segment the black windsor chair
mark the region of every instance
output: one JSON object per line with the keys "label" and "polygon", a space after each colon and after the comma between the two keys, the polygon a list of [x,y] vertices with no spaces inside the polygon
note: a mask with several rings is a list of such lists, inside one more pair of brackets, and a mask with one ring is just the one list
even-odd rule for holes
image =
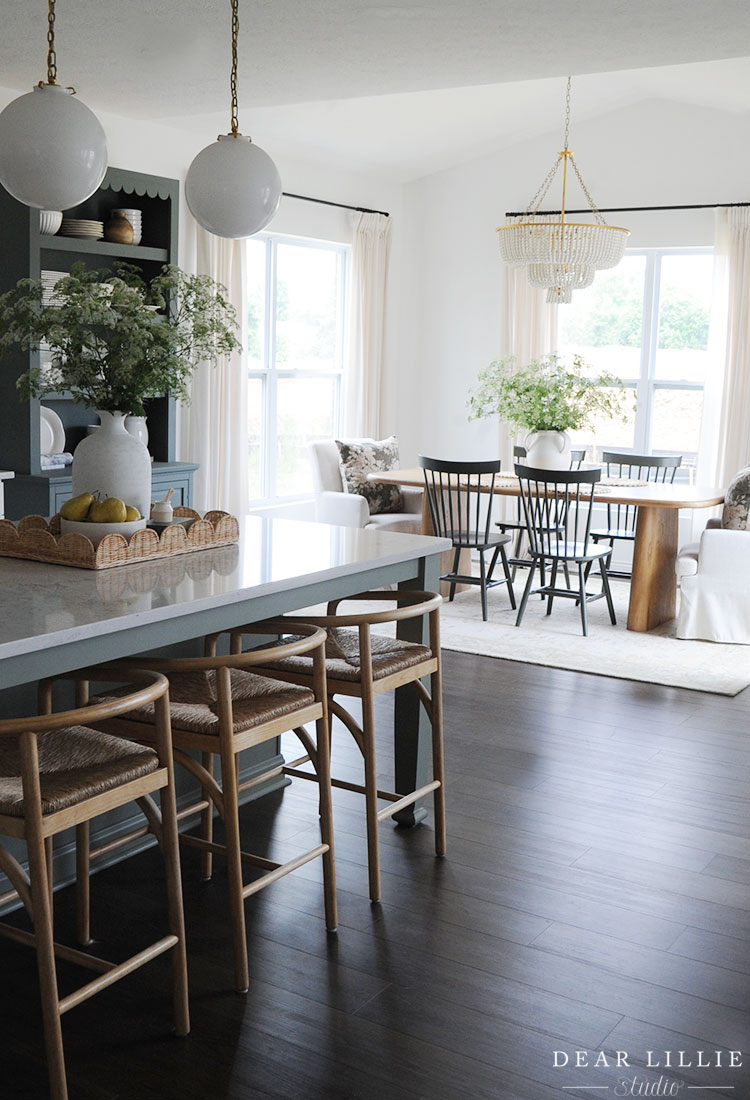
{"label": "black windsor chair", "polygon": [[[531,568],[518,611],[516,625],[520,626],[531,591],[547,598],[547,614],[551,614],[554,597],[572,598],[579,604],[583,634],[588,634],[587,605],[595,600],[605,597],[612,625],[617,625],[607,573],[603,561],[612,550],[594,545],[590,536],[591,513],[595,486],[601,477],[601,469],[566,471],[533,468],[516,463],[515,470],[521,484],[521,495],[527,527]],[[598,561],[602,579],[602,591],[597,593],[586,593],[587,567]],[[556,583],[558,568],[562,564],[568,583],[567,570],[571,564],[577,566],[578,587],[557,588]],[[536,567],[540,570],[541,586],[532,590]],[[545,566],[548,562],[551,570],[549,584],[545,580]]]}
{"label": "black windsor chair", "polygon": [[[480,585],[483,621],[488,619],[487,590],[499,584],[507,584],[511,608],[515,610],[516,602],[505,547],[511,540],[511,535],[491,533],[491,517],[495,479],[501,468],[501,461],[450,461],[419,456],[419,462],[424,472],[425,488],[435,535],[452,539],[454,550],[453,570],[439,578],[450,583],[449,600],[453,601],[457,583]],[[479,553],[480,576],[458,573],[461,553],[468,549]],[[505,577],[497,579],[492,576],[499,556]],[[492,552],[489,568],[485,567],[485,554],[488,550]]]}
{"label": "black windsor chair", "polygon": [[[496,525],[502,533],[515,530],[516,534],[512,555],[507,559],[512,568],[511,572],[512,580],[515,581],[518,567],[527,568],[531,566],[531,558],[522,555],[523,544],[526,533],[526,525],[520,495],[517,501],[515,520],[500,520]],[[586,448],[581,449],[571,449],[570,456],[570,470],[579,470],[586,456]],[[527,451],[523,445],[514,445],[513,452],[515,459],[526,459]]]}
{"label": "black windsor chair", "polygon": [[[643,480],[654,483],[673,484],[677,469],[681,466],[683,456],[652,455],[648,456],[608,451],[604,451],[601,456],[602,464],[606,469],[606,476]],[[631,571],[617,571],[609,568],[615,540],[634,541],[638,510],[636,505],[607,504],[607,516],[606,527],[591,530],[591,537],[595,543],[606,540],[610,548],[610,554],[605,564],[608,576],[631,578]]]}

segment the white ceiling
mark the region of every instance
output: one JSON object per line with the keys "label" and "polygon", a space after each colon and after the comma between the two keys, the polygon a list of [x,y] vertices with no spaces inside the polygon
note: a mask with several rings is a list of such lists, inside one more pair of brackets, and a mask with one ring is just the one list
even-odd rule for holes
{"label": "white ceiling", "polygon": [[[666,98],[734,110],[750,103],[750,8],[747,0],[613,0],[384,0],[240,0],[240,123],[260,144],[303,155],[336,157],[346,153],[349,164],[409,179],[485,149],[487,141],[507,142],[562,122],[564,76],[575,73],[573,119],[646,98]],[[228,129],[230,0],[101,0],[89,4],[60,0],[57,7],[58,80],[75,85],[85,103],[123,116],[169,122],[208,138]],[[47,4],[42,0],[0,0],[0,86],[26,89],[45,76]]]}

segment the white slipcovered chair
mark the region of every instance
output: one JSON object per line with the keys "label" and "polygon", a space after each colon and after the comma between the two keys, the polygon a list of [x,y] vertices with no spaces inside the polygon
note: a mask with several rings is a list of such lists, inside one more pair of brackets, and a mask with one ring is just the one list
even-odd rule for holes
{"label": "white slipcovered chair", "polygon": [[750,530],[722,529],[719,520],[710,520],[698,543],[688,544],[680,550],[675,566],[680,585],[680,603],[676,633],[678,638],[742,644],[750,644]]}
{"label": "white slipcovered chair", "polygon": [[[363,496],[345,492],[339,465],[339,452],[335,440],[324,440],[311,443],[313,479],[316,498],[316,520],[335,525],[360,528],[371,528],[417,534],[421,534],[422,490],[406,488],[402,490],[405,511],[371,515],[367,501]],[[368,438],[355,441],[365,443],[376,442]]]}

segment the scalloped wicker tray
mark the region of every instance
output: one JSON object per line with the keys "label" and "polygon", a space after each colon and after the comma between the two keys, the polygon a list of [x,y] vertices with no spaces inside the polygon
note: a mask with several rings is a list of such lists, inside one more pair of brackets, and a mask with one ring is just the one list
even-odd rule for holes
{"label": "scalloped wicker tray", "polygon": [[199,513],[187,507],[176,507],[173,514],[177,518],[190,518],[195,521],[186,529],[182,524],[171,525],[159,533],[149,528],[137,532],[128,540],[120,534],[106,535],[96,549],[85,535],[70,533],[60,535],[59,514],[47,522],[44,517],[34,515],[22,518],[17,524],[7,520],[0,520],[0,555],[80,568],[100,570],[133,563],[153,560],[236,543],[239,539],[239,525],[236,518],[222,511],[208,511],[202,519]]}

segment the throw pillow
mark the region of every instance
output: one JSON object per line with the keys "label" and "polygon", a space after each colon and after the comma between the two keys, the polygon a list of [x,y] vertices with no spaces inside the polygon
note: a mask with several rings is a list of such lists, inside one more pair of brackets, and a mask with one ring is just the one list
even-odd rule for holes
{"label": "throw pillow", "polygon": [[732,480],[726,492],[721,524],[724,529],[745,530],[750,529],[750,466],[740,471]]}
{"label": "throw pillow", "polygon": [[398,443],[394,435],[381,441],[355,443],[335,440],[339,453],[339,464],[345,492],[363,496],[367,500],[371,514],[379,514],[404,511],[402,494],[398,486],[368,481],[367,476],[371,473],[396,469],[399,465]]}

